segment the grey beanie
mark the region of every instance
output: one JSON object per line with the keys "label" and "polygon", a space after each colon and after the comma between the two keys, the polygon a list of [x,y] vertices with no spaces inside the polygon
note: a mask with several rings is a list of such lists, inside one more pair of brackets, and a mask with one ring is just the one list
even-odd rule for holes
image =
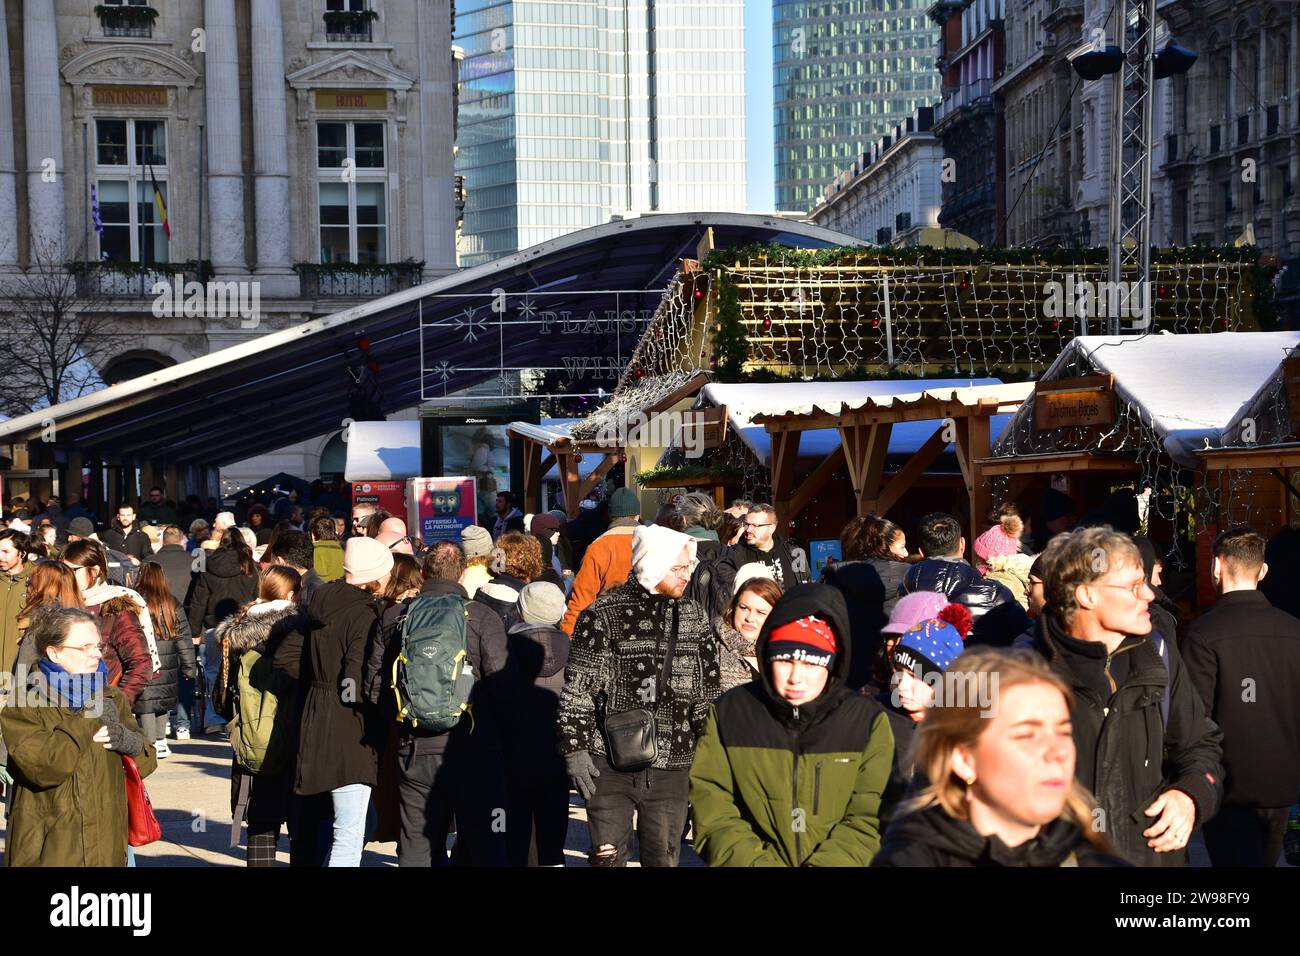
{"label": "grey beanie", "polygon": [[554,626],[565,616],[566,605],[564,592],[554,584],[546,581],[536,581],[525,586],[519,591],[518,608],[522,619],[526,622]]}
{"label": "grey beanie", "polygon": [[491,554],[493,545],[490,533],[485,528],[475,525],[471,525],[464,528],[461,533],[461,540],[464,552],[467,558],[487,556]]}

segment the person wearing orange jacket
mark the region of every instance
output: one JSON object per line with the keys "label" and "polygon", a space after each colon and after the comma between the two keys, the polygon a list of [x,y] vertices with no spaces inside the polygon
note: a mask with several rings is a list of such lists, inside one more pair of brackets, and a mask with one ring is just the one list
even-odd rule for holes
{"label": "person wearing orange jacket", "polygon": [[577,617],[605,590],[626,583],[632,564],[632,536],[640,521],[640,502],[635,492],[628,488],[620,488],[611,495],[609,506],[610,527],[587,548],[574,582],[567,604],[566,614],[560,626],[563,631],[572,636]]}

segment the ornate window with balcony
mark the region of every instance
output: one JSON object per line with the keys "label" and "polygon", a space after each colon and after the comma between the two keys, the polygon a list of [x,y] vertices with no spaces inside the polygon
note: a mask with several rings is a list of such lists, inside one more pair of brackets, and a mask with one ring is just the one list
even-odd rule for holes
{"label": "ornate window with balcony", "polygon": [[147,38],[152,36],[153,26],[159,11],[147,5],[146,0],[105,0],[94,8],[105,37]]}
{"label": "ornate window with balcony", "polygon": [[149,263],[168,263],[170,224],[163,219],[168,193],[168,161],[166,121],[159,119],[96,118],[95,123],[95,188],[100,222],[96,229],[99,239],[99,259],[114,262]]}
{"label": "ornate window with balcony", "polygon": [[326,8],[323,15],[327,42],[354,43],[370,43],[373,38],[373,22],[378,19],[378,12],[370,7],[369,0],[326,0]]}

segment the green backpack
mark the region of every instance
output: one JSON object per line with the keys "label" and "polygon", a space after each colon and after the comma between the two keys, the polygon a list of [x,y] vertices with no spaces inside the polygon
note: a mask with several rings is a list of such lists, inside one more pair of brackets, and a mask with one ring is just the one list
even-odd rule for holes
{"label": "green backpack", "polygon": [[423,730],[446,731],[456,726],[464,713],[470,712],[469,698],[475,679],[467,654],[467,630],[468,610],[463,600],[455,595],[423,595],[412,599],[401,623],[400,650],[393,665],[391,686],[396,696],[398,719]]}
{"label": "green backpack", "polygon": [[[297,703],[296,689],[292,680],[272,666],[272,658],[255,650],[247,650],[241,656],[236,680],[235,719],[231,726],[230,740],[237,762],[249,772],[255,774],[275,774],[291,766],[295,755],[293,735],[289,728],[296,725],[294,711]],[[277,715],[281,724],[277,728]]]}

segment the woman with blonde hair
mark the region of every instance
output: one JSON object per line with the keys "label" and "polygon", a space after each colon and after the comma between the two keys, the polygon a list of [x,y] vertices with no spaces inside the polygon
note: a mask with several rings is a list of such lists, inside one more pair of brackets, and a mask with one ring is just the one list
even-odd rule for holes
{"label": "woman with blonde hair", "polygon": [[917,737],[916,765],[932,783],[905,805],[887,831],[872,866],[1009,867],[1123,866],[1094,822],[1095,799],[1075,779],[1075,750],[1070,717],[1071,689],[1032,652],[981,648],[965,652],[950,667]]}

